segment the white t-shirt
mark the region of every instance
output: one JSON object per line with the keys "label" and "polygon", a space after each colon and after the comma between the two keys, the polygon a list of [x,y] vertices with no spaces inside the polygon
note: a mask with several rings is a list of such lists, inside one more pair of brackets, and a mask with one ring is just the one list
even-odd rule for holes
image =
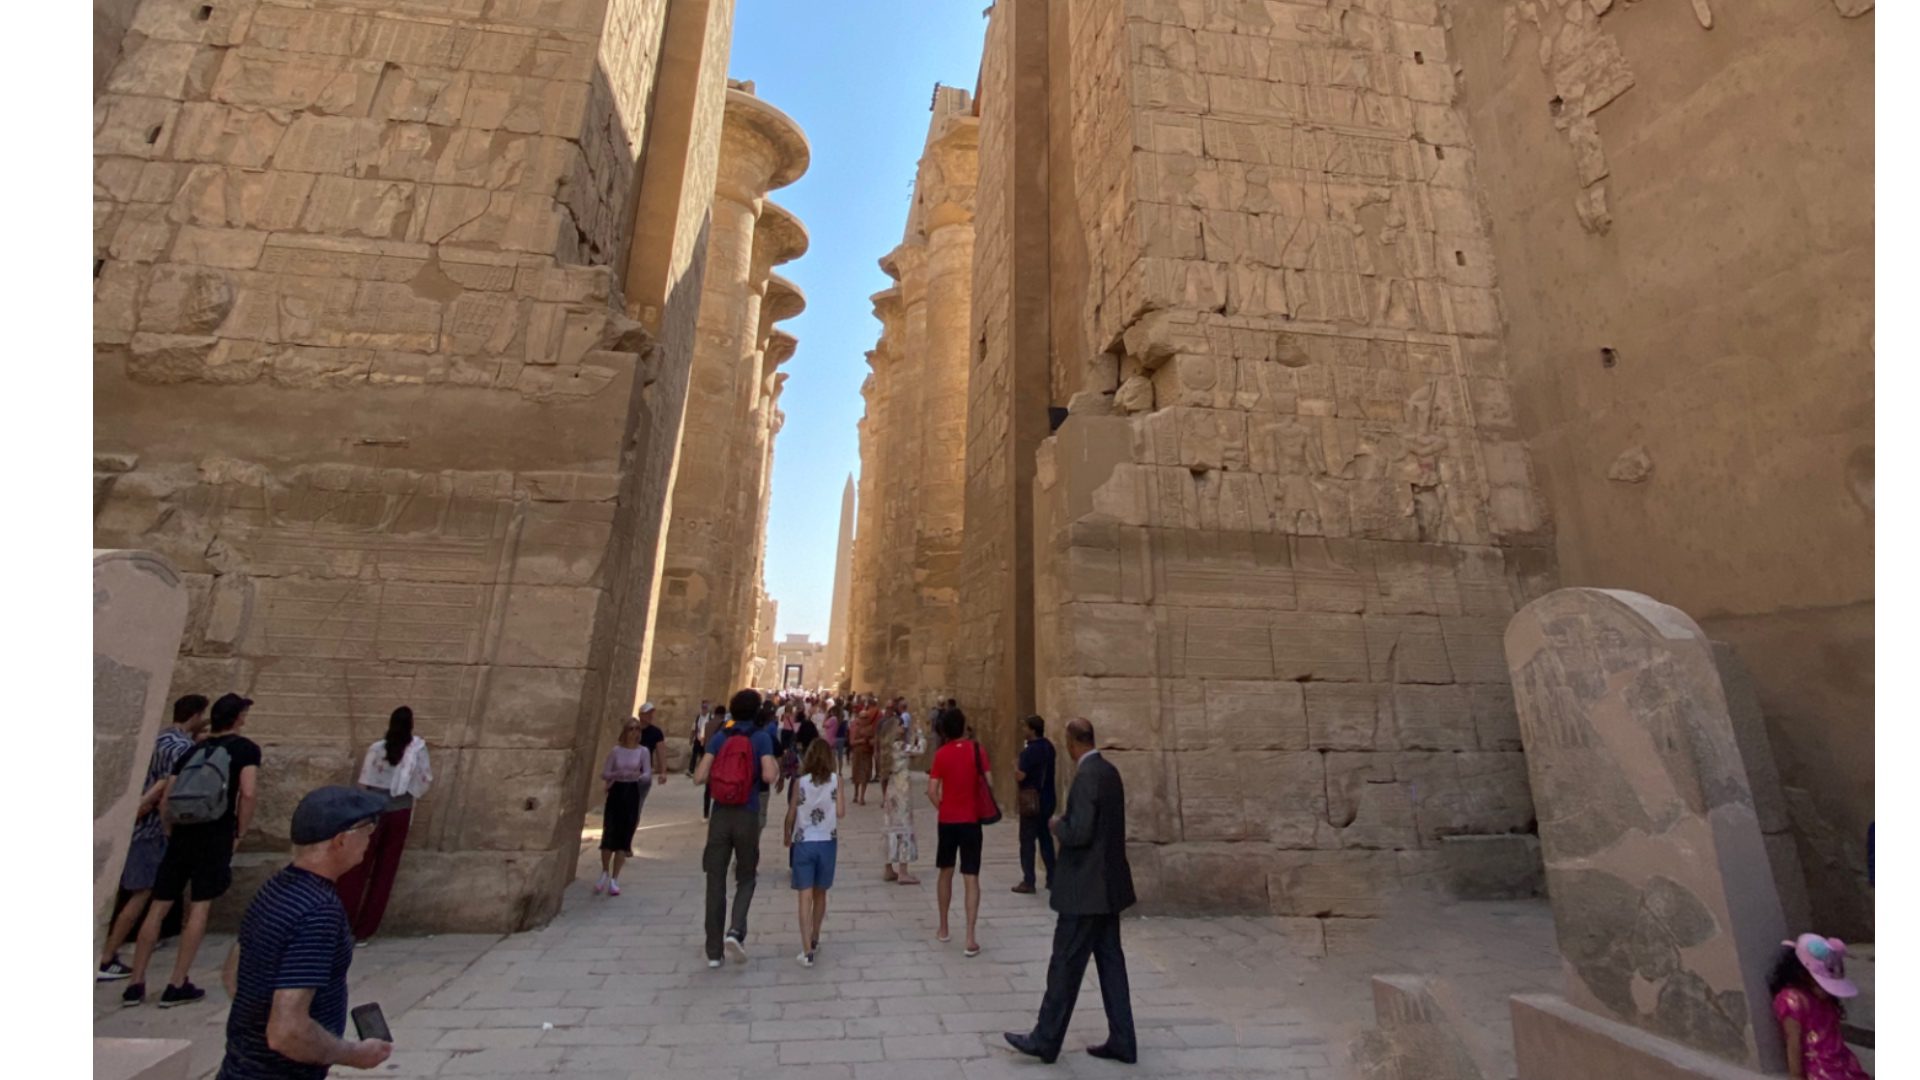
{"label": "white t-shirt", "polygon": [[810,776],[803,775],[796,780],[796,787],[798,794],[793,839],[795,843],[837,840],[837,807],[835,799],[839,783],[838,775],[834,774],[823,784],[816,785]]}

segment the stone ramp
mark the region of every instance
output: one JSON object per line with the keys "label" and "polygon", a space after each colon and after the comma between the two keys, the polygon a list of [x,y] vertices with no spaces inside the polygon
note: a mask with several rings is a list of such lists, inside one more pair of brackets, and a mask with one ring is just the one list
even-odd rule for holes
{"label": "stone ramp", "polygon": [[[851,807],[817,966],[798,967],[795,908],[776,831],[768,833],[750,930],[751,962],[708,971],[702,950],[701,826],[696,790],[676,775],[648,801],[621,898],[594,897],[598,836],[583,841],[580,878],[567,888],[560,916],[542,930],[500,938],[383,939],[355,954],[353,1001],[381,1001],[402,1046],[379,1077],[566,1075],[575,1080],[669,1075],[686,1080],[732,1080],[779,1071],[818,1080],[960,1079],[1040,1075],[1002,1046],[1000,1031],[1030,1027],[1041,997],[1054,920],[1041,896],[1017,896],[1017,834],[1011,824],[990,828],[983,872],[982,957],[964,959],[960,942],[935,943],[931,808],[915,810],[924,842],[920,886],[902,887],[879,880],[879,806]],[[1095,1061],[1081,1051],[1106,1034],[1091,969],[1059,1068],[1067,1075],[1144,1075],[1346,1080],[1349,1040],[1372,1021],[1371,975],[1408,971],[1445,976],[1459,988],[1463,1009],[1497,1046],[1508,1043],[1505,995],[1558,984],[1550,914],[1542,902],[1502,902],[1401,912],[1380,921],[1237,917],[1132,919],[1124,927],[1143,1059],[1137,1072]],[[193,1038],[197,1077],[217,1066],[225,1009],[216,969],[230,939],[219,938],[204,951],[208,1003],[169,1011],[117,1009],[117,983],[96,992],[96,1033]]]}

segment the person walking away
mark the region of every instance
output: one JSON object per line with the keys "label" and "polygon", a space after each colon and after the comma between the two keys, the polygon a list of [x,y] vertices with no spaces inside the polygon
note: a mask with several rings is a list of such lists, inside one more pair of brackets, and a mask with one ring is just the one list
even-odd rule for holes
{"label": "person walking away", "polygon": [[880,786],[883,805],[891,782],[891,766],[885,759],[887,751],[897,744],[899,738],[904,729],[897,706],[889,705],[875,729],[874,740],[874,775]]}
{"label": "person walking away", "polygon": [[918,859],[917,840],[913,816],[913,793],[910,786],[910,771],[913,757],[924,751],[924,740],[916,727],[903,732],[897,739],[884,740],[889,752],[883,755],[890,780],[882,799],[883,819],[882,823],[885,865],[882,879],[905,885],[916,885],[921,882],[911,874],[910,864]]}
{"label": "person walking away", "polygon": [[1046,887],[1051,890],[1056,861],[1053,836],[1047,824],[1056,807],[1055,749],[1044,733],[1044,721],[1039,715],[1030,715],[1024,721],[1029,733],[1020,753],[1015,773],[1018,789],[1016,806],[1019,818],[1019,846],[1022,881],[1010,890],[1022,894],[1035,893],[1035,848],[1037,844],[1047,875]]}
{"label": "person walking away", "polygon": [[870,707],[856,714],[852,722],[850,741],[852,768],[853,800],[855,804],[865,805],[865,791],[873,775],[875,735],[877,726],[877,710]]}
{"label": "person walking away", "polygon": [[378,818],[388,804],[384,795],[360,789],[329,785],[306,794],[297,805],[291,821],[293,860],[264,883],[249,905],[223,968],[223,980],[231,1000],[225,1035],[225,1052],[216,1080],[253,1080],[326,1077],[333,1064],[372,1070],[386,1061],[394,1048],[385,1040],[345,1040],[349,998],[346,976],[354,954],[354,936],[335,884],[342,874],[365,861]]}
{"label": "person walking away", "polygon": [[211,904],[231,886],[231,862],[240,840],[249,829],[257,800],[258,771],[262,758],[259,746],[241,734],[252,700],[228,692],[211,706],[210,735],[177,761],[161,803],[164,822],[170,826],[166,849],[155,876],[151,902],[139,933],[128,986],[121,997],[124,1007],[144,1004],[147,971],[168,911],[192,889],[172,974],[159,1002],[163,1009],[204,999],[206,991],[192,984],[188,976],[206,931]]}
{"label": "person walking away", "polygon": [[386,735],[367,749],[358,778],[359,787],[390,799],[379,819],[362,863],[340,876],[336,884],[357,944],[365,944],[377,932],[389,900],[410,827],[411,811],[415,801],[425,795],[433,780],[426,741],[413,733],[413,711],[404,705],[393,710]]}
{"label": "person walking away", "polygon": [[690,754],[686,774],[689,778],[693,776],[699,761],[704,754],[706,739],[710,733],[709,728],[713,718],[713,706],[711,702],[702,700],[699,713],[694,720],[690,737]]}
{"label": "person walking away", "polygon": [[794,708],[789,706],[781,711],[775,736],[776,754],[779,760],[779,775],[774,787],[775,794],[784,793],[787,785],[797,777],[800,769],[800,752],[797,742],[798,726]]}
{"label": "person walking away", "polygon": [[804,967],[814,966],[827,904],[827,895],[833,884],[837,859],[837,825],[847,806],[843,787],[834,768],[834,755],[827,742],[810,739],[802,763],[802,770],[792,786],[785,822],[785,841],[790,849],[791,883],[797,898],[801,950],[796,959]]}
{"label": "person walking away", "polygon": [[[711,741],[714,735],[726,725],[729,719],[726,705],[715,706],[714,711],[709,718],[700,745],[700,756],[704,759],[707,743]],[[712,803],[711,793],[706,785],[700,784],[702,795],[702,822],[709,820]],[[697,773],[697,764],[695,770],[688,775],[693,778]]]}
{"label": "person walking away", "polygon": [[189,694],[177,699],[172,708],[172,723],[157,734],[119,887],[130,895],[111,923],[95,977],[107,981],[129,977],[132,970],[119,960],[119,950],[136,929],[148,903],[167,840],[160,807],[174,765],[190,750],[207,724],[208,698],[198,694]]}
{"label": "person walking away", "polygon": [[759,785],[759,798],[758,802],[760,827],[763,832],[769,819],[773,793],[779,789],[780,769],[783,742],[779,724],[779,708],[774,702],[763,702],[758,715],[757,728],[766,734],[770,745],[774,746],[776,765],[774,782],[764,782]]}
{"label": "person walking away", "polygon": [[842,713],[837,706],[827,710],[822,727],[822,736],[827,740],[835,755],[837,769],[844,769],[846,741]]}
{"label": "person walking away", "polygon": [[929,771],[928,798],[937,810],[937,901],[939,913],[938,942],[950,941],[949,913],[956,860],[963,880],[966,920],[965,957],[975,957],[982,951],[975,936],[980,900],[979,874],[982,845],[981,810],[976,798],[981,781],[991,782],[978,744],[964,736],[965,718],[959,709],[948,709],[941,717],[941,734],[948,740],[936,753]]}
{"label": "person walking away", "polygon": [[637,828],[643,806],[656,774],[654,750],[642,742],[646,724],[638,718],[631,718],[624,724],[615,746],[611,749],[603,765],[602,778],[605,789],[605,803],[600,854],[602,872],[593,889],[594,894],[621,895],[618,878],[626,860],[632,857],[632,839]]}
{"label": "person walking away", "polygon": [[1131,1064],[1137,1062],[1137,1047],[1120,927],[1119,914],[1136,901],[1125,842],[1125,795],[1120,773],[1096,749],[1092,724],[1078,717],[1066,725],[1066,748],[1077,764],[1064,815],[1052,822],[1061,844],[1050,904],[1058,915],[1046,988],[1035,1028],[1029,1033],[1006,1032],[1005,1040],[1018,1051],[1053,1063],[1061,1050],[1090,955],[1095,962],[1110,1034],[1105,1042],[1088,1048],[1090,1056]]}
{"label": "person walking away", "polygon": [[645,702],[637,715],[641,726],[641,746],[649,752],[654,786],[664,786],[668,780],[664,767],[665,761],[663,746],[666,739],[665,732],[657,725],[657,707],[651,702]]}
{"label": "person walking away", "polygon": [[[705,921],[708,968],[721,966],[723,951],[736,962],[745,962],[748,911],[755,891],[762,818],[760,813],[761,785],[773,782],[777,768],[771,734],[753,723],[761,705],[760,694],[750,689],[735,693],[728,709],[734,720],[720,727],[710,739],[694,781],[708,788],[712,804],[702,862],[706,878]],[[729,862],[734,865],[735,889],[731,927],[727,927],[725,880]]]}

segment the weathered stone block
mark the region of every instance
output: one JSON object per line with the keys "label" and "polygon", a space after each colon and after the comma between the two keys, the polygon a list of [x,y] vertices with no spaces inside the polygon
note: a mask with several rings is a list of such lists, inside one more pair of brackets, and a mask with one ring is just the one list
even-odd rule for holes
{"label": "weathered stone block", "polygon": [[1315,917],[1377,917],[1385,914],[1400,887],[1398,861],[1391,851],[1278,851],[1268,859],[1267,890],[1273,915]]}
{"label": "weathered stone block", "polygon": [[588,661],[590,640],[598,607],[604,597],[600,589],[580,587],[514,585],[508,593],[496,663],[560,667],[585,667]]}
{"label": "weathered stone block", "polygon": [[1204,712],[1198,716],[1182,716],[1174,726],[1177,750],[1228,752],[1238,749],[1305,750],[1309,744],[1303,689],[1299,682],[1285,681],[1207,679],[1204,684]]}
{"label": "weathered stone block", "polygon": [[1461,685],[1410,685],[1402,683],[1393,686],[1393,708],[1399,746],[1411,750],[1473,750],[1480,746],[1468,687]]}
{"label": "weathered stone block", "polygon": [[1360,750],[1393,749],[1397,744],[1390,687],[1377,684],[1309,682],[1305,684],[1305,702],[1311,747],[1322,750]]}
{"label": "weathered stone block", "polygon": [[1361,615],[1302,611],[1278,615],[1273,619],[1272,642],[1275,676],[1281,679],[1299,681],[1365,682],[1369,679],[1368,645]]}

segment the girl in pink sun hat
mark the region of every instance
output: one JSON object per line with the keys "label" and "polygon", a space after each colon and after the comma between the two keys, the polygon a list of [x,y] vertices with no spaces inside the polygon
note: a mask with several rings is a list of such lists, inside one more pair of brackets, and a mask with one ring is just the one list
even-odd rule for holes
{"label": "girl in pink sun hat", "polygon": [[1841,1021],[1845,1011],[1841,1000],[1858,995],[1858,989],[1845,975],[1846,946],[1841,940],[1809,933],[1782,943],[1783,950],[1768,980],[1775,1015],[1782,1027],[1787,1055],[1789,1076],[1809,1080],[1868,1080],[1868,1075],[1842,1038]]}

